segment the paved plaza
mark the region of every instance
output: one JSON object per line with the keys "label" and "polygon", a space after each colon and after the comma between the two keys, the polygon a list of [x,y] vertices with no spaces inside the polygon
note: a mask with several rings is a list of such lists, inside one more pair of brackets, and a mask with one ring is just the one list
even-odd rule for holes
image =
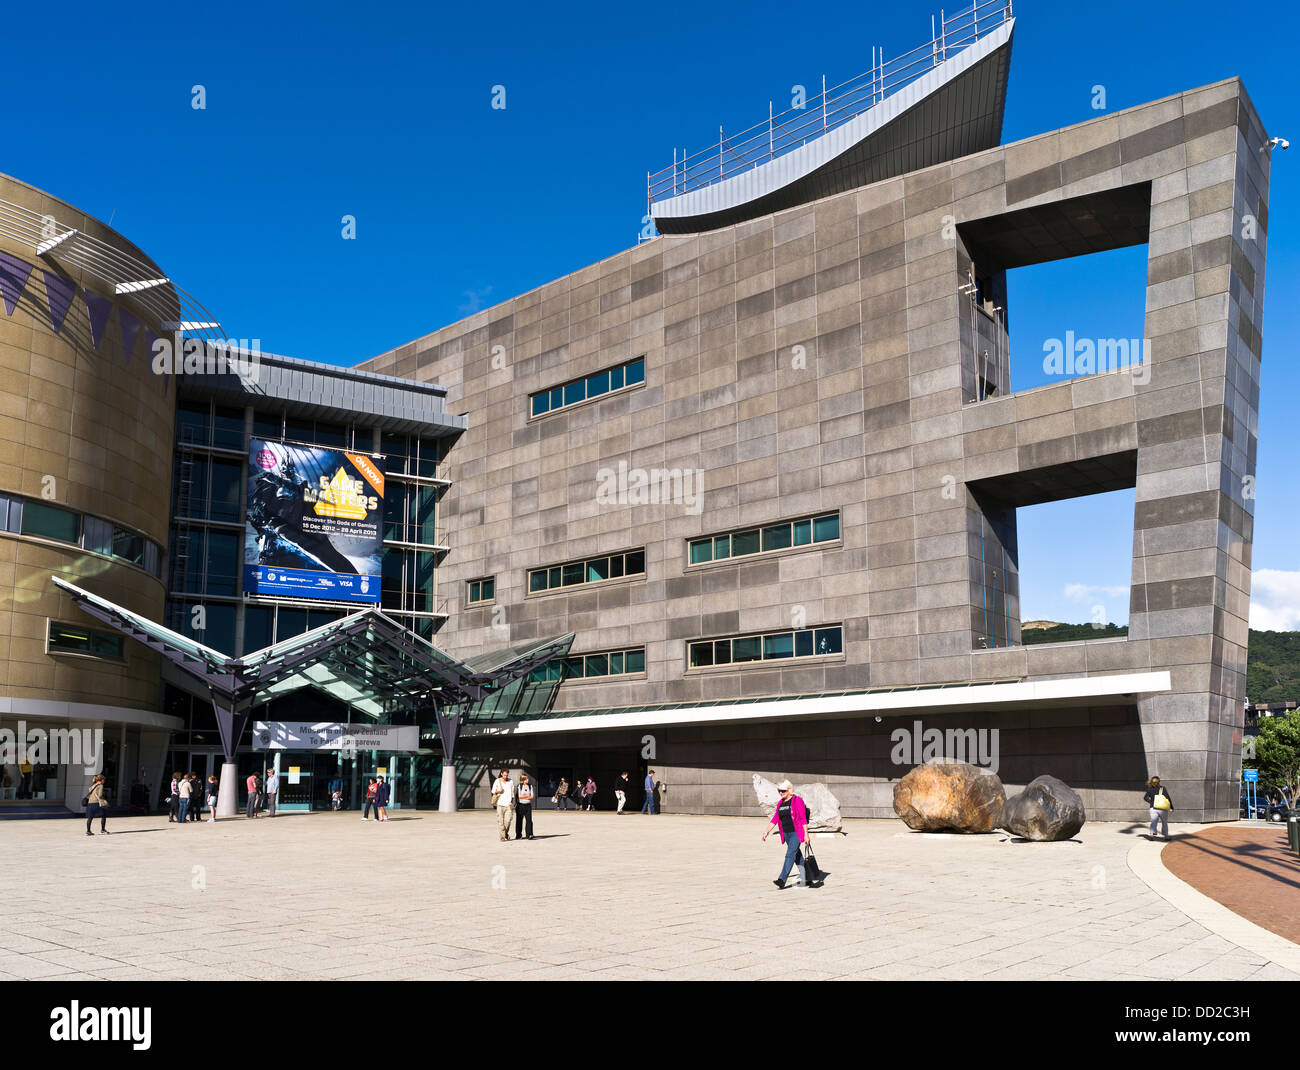
{"label": "paved plaza", "polygon": [[1160,870],[1157,845],[1131,825],[1089,824],[1078,842],[1031,845],[1005,836],[924,836],[891,821],[846,821],[847,835],[814,841],[827,878],[824,888],[773,887],[783,855],[777,836],[761,844],[761,819],[541,812],[535,841],[498,843],[492,812],[395,813],[387,824],[363,823],[357,813],[298,814],[177,827],[162,817],[114,818],[109,837],[86,838],[78,821],[8,821],[0,825],[8,862],[0,876],[0,978],[7,979],[721,979],[1298,979],[1283,965],[1290,944],[1275,956],[1223,938],[1155,891],[1138,872]]}

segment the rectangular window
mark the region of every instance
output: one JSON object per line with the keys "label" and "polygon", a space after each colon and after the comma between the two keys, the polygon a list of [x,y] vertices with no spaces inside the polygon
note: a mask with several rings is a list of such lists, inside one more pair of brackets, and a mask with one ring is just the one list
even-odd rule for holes
{"label": "rectangular window", "polygon": [[551,413],[587,400],[597,398],[645,382],[644,357],[600,371],[593,374],[549,389],[530,396],[530,413],[533,418]]}
{"label": "rectangular window", "polygon": [[54,621],[49,621],[47,633],[47,648],[50,653],[80,654],[115,661],[124,661],[124,637],[118,634]]}
{"label": "rectangular window", "polygon": [[528,589],[530,593],[539,593],[563,587],[577,586],[644,574],[644,550],[637,550],[624,553],[531,570],[528,574]]}
{"label": "rectangular window", "polygon": [[244,447],[244,430],[245,422],[243,409],[217,406],[214,414],[212,446],[242,451]]}
{"label": "rectangular window", "polygon": [[[569,679],[599,678],[639,673],[644,671],[644,648],[572,655],[564,659],[564,678]],[[542,682],[560,678],[555,672],[538,670],[532,679]],[[548,666],[557,666],[559,662],[551,662]]]}
{"label": "rectangular window", "polygon": [[816,517],[805,517],[768,525],[688,540],[688,565],[697,565],[743,557],[761,553],[776,552],[838,539],[840,535],[840,520],[838,512]]}
{"label": "rectangular window", "polygon": [[107,555],[112,553],[112,540],[113,526],[110,522],[100,519],[87,516],[83,520],[83,547],[87,550]]}
{"label": "rectangular window", "polygon": [[688,668],[696,668],[788,659],[833,656],[843,653],[842,626],[835,626],[776,632],[717,640],[699,640],[688,642]]}
{"label": "rectangular window", "polygon": [[640,673],[645,671],[645,655],[644,648],[625,651],[624,660],[624,672],[627,674]]}
{"label": "rectangular window", "polygon": [[22,522],[22,534],[38,536],[73,543],[78,542],[80,537],[80,514],[40,502],[28,500],[24,504]]}
{"label": "rectangular window", "polygon": [[608,657],[604,654],[586,655],[585,676],[592,677],[596,677],[608,675]]}
{"label": "rectangular window", "polygon": [[467,603],[471,604],[492,601],[494,597],[494,577],[487,577],[468,582],[468,594]]}

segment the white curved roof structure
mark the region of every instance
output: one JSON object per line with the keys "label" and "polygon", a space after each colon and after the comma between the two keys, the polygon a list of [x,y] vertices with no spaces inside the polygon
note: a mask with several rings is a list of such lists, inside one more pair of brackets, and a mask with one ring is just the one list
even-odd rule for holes
{"label": "white curved roof structure", "polygon": [[[846,93],[831,106],[839,109],[838,125],[826,122],[825,104],[817,104],[826,129],[815,127],[803,141],[778,154],[775,119],[739,136],[749,138],[737,149],[724,142],[709,152],[706,168],[686,160],[650,180],[651,214],[660,233],[687,233],[716,229],[996,146],[1000,141],[1014,22],[1008,11],[992,28],[946,59],[940,59],[939,38],[924,48],[925,73],[910,75],[902,87],[876,101],[877,95],[887,91],[888,69],[873,71],[869,105],[847,120],[840,100],[853,95],[861,107],[866,86]],[[759,161],[746,147],[761,139]],[[807,112],[815,120],[819,114],[811,103]],[[727,154],[734,157],[728,176]]]}

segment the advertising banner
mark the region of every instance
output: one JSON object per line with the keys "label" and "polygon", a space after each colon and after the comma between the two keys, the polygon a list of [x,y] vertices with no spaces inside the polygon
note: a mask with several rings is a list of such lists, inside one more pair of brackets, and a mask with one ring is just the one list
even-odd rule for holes
{"label": "advertising banner", "polygon": [[402,752],[417,752],[419,748],[419,726],[407,726],[326,722],[272,722],[256,721],[253,730],[253,745],[255,749],[353,752],[375,750],[395,753]]}
{"label": "advertising banner", "polygon": [[366,603],[380,602],[381,553],[385,479],[378,460],[355,452],[253,439],[250,443],[244,562],[244,586],[247,593]]}

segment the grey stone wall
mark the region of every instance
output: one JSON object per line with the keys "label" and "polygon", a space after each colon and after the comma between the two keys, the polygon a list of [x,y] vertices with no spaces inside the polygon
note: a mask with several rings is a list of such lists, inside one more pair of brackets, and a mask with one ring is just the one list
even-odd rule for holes
{"label": "grey stone wall", "polygon": [[[1088,791],[1158,771],[1188,817],[1235,818],[1253,507],[1247,476],[1254,472],[1269,162],[1264,131],[1239,81],[1233,79],[707,234],[662,236],[376,358],[368,368],[444,383],[450,411],[469,413],[470,429],[451,452],[457,479],[443,506],[454,547],[439,575],[453,615],[439,642],[462,657],[533,637],[576,631],[575,651],[644,645],[648,661],[644,678],[566,683],[558,701],[566,709],[884,686],[1170,669],[1174,689],[1139,700],[1133,754],[1096,750],[1096,736],[1078,737],[1082,755],[1113,755],[1084,771]],[[1144,241],[1149,253],[1145,331],[1152,361],[1144,373],[1110,372],[1015,393],[1006,362],[1005,315],[971,310],[971,263],[990,281],[991,303],[1005,305],[1005,270],[1023,264]],[[1020,648],[1014,507],[1079,493],[1137,485],[1129,641]],[[843,623],[844,658],[772,668],[687,670],[688,639],[790,627],[798,615],[808,624]],[[687,538],[832,509],[842,513],[840,542],[741,562],[688,566]],[[598,475],[622,462],[637,469],[702,469],[704,508],[598,504]],[[529,567],[645,546],[647,576],[561,594],[528,595]],[[540,418],[530,417],[529,394],[643,355],[644,386]],[[465,580],[493,575],[503,619],[490,608],[463,609]],[[997,396],[978,401],[976,379],[991,348]],[[716,794],[701,780],[698,805],[727,809],[735,784]],[[761,761],[733,740],[731,772]],[[806,725],[771,726],[777,737],[802,738]],[[853,805],[878,808],[879,787]]]}

